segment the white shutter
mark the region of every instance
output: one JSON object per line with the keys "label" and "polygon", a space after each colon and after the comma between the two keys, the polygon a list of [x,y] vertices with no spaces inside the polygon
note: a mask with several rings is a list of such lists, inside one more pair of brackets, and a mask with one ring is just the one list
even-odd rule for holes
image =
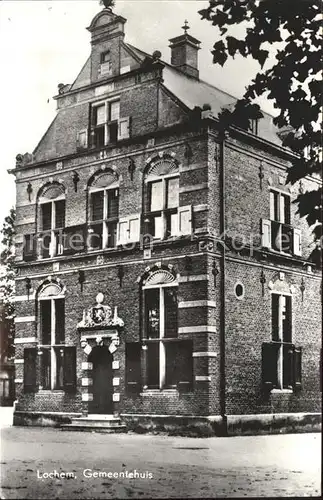
{"label": "white shutter", "polygon": [[118,140],[120,140],[125,139],[130,137],[130,117],[127,117],[123,118],[119,118],[118,123]]}
{"label": "white shutter", "polygon": [[293,251],[295,255],[300,256],[302,255],[301,248],[301,231],[297,229],[294,229],[293,232]]}
{"label": "white shutter", "polygon": [[129,218],[129,241],[134,242],[136,242],[140,240],[140,214],[137,214],[130,217]]}
{"label": "white shutter", "polygon": [[80,149],[86,149],[88,146],[88,129],[83,129],[85,130],[80,130],[77,135],[77,148]]}
{"label": "white shutter", "polygon": [[189,206],[179,207],[178,210],[178,224],[179,234],[181,235],[190,234],[192,230],[192,208],[190,204]]}
{"label": "white shutter", "polygon": [[271,221],[266,219],[262,219],[262,246],[267,248],[271,248]]}
{"label": "white shutter", "polygon": [[275,196],[273,191],[270,191],[270,218],[271,220],[275,220]]}
{"label": "white shutter", "polygon": [[136,242],[140,240],[140,214],[135,214],[128,217],[120,219],[118,224],[117,241],[117,245],[126,244],[130,242]]}
{"label": "white shutter", "polygon": [[125,244],[128,242],[129,228],[129,219],[127,218],[123,218],[119,220],[117,232],[117,245]]}
{"label": "white shutter", "polygon": [[284,196],[281,194],[280,193],[279,200],[280,210],[279,217],[279,221],[283,223],[285,223],[285,196]]}

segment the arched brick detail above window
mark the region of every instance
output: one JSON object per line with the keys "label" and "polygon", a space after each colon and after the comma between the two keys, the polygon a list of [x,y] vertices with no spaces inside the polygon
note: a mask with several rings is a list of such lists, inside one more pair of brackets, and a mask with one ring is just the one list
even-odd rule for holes
{"label": "arched brick detail above window", "polygon": [[164,266],[160,263],[155,264],[155,265],[147,267],[144,274],[142,276],[138,277],[137,282],[145,286],[171,283],[178,284],[179,273],[177,275],[173,268],[173,265],[169,264],[168,266]]}
{"label": "arched brick detail above window", "polygon": [[90,188],[95,189],[105,188],[117,186],[119,181],[117,174],[113,171],[112,170],[108,170],[108,171],[101,173],[94,174],[90,180],[89,184]]}
{"label": "arched brick detail above window", "polygon": [[148,166],[145,173],[145,181],[150,180],[153,178],[179,173],[179,167],[177,161],[170,157],[162,157],[151,161]]}
{"label": "arched brick detail above window", "polygon": [[57,182],[52,182],[54,183],[47,184],[40,189],[39,194],[39,201],[43,202],[47,200],[49,201],[64,197],[65,195],[65,187],[61,184]]}
{"label": "arched brick detail above window", "polygon": [[49,298],[55,296],[64,296],[65,294],[66,288],[57,280],[53,281],[49,279],[42,283],[38,289],[37,296],[38,300],[40,298]]}

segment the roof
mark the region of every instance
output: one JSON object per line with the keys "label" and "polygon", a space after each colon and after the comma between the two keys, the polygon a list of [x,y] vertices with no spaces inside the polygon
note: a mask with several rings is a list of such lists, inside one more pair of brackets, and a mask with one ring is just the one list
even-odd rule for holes
{"label": "roof", "polygon": [[[205,104],[210,104],[214,115],[218,115],[222,109],[234,104],[238,98],[202,80],[198,80],[187,75],[173,66],[163,61],[162,62],[165,66],[163,73],[163,82],[164,86],[189,108],[192,109],[196,106],[202,107]],[[272,116],[262,110],[264,117],[259,121],[258,132],[259,136],[267,140],[281,146],[281,142],[277,135],[277,128],[273,125]],[[125,44],[142,60],[146,57],[152,56],[129,44]]]}

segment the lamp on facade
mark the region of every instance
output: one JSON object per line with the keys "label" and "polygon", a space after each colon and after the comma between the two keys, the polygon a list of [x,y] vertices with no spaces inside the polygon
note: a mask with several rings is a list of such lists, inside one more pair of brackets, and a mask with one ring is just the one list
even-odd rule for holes
{"label": "lamp on facade", "polygon": [[132,157],[131,159],[130,157],[128,167],[128,171],[130,175],[131,181],[133,181],[133,177],[136,167],[135,163]]}
{"label": "lamp on facade", "polygon": [[261,271],[260,282],[262,286],[262,296],[264,296],[265,292],[265,287],[266,279],[263,269]]}
{"label": "lamp on facade", "polygon": [[31,279],[28,277],[26,277],[25,280],[25,284],[27,293],[27,297],[29,301],[29,297],[31,288]]}
{"label": "lamp on facade", "polygon": [[219,270],[216,264],[216,262],[214,259],[212,268],[212,272],[214,279],[214,286],[216,289],[216,277],[218,276],[219,272]]}
{"label": "lamp on facade", "polygon": [[119,284],[121,288],[122,286],[122,282],[124,275],[124,269],[122,265],[119,265],[118,268],[117,273],[119,280]]}
{"label": "lamp on facade", "polygon": [[83,285],[85,281],[85,272],[83,270],[79,270],[78,275],[78,281],[80,285],[81,289],[81,292],[83,292]]}
{"label": "lamp on facade", "polygon": [[29,203],[31,200],[31,195],[33,191],[31,183],[29,182],[26,189],[27,191]]}
{"label": "lamp on facade", "polygon": [[78,173],[75,171],[74,170],[72,180],[74,185],[74,189],[76,193],[77,191],[77,189],[78,183],[80,179]]}

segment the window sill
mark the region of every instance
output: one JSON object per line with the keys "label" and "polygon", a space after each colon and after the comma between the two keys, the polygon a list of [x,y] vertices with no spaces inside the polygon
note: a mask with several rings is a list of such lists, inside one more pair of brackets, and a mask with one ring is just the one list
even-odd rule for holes
{"label": "window sill", "polygon": [[65,391],[60,389],[61,390],[57,389],[39,389],[38,394],[52,394],[52,393],[64,395],[65,393]]}
{"label": "window sill", "polygon": [[293,393],[293,389],[273,389],[269,392],[272,394],[291,394]]}
{"label": "window sill", "polygon": [[177,394],[178,392],[179,391],[175,388],[156,389],[152,389],[146,388],[148,389],[143,389],[140,393],[141,396],[145,396],[161,394]]}

